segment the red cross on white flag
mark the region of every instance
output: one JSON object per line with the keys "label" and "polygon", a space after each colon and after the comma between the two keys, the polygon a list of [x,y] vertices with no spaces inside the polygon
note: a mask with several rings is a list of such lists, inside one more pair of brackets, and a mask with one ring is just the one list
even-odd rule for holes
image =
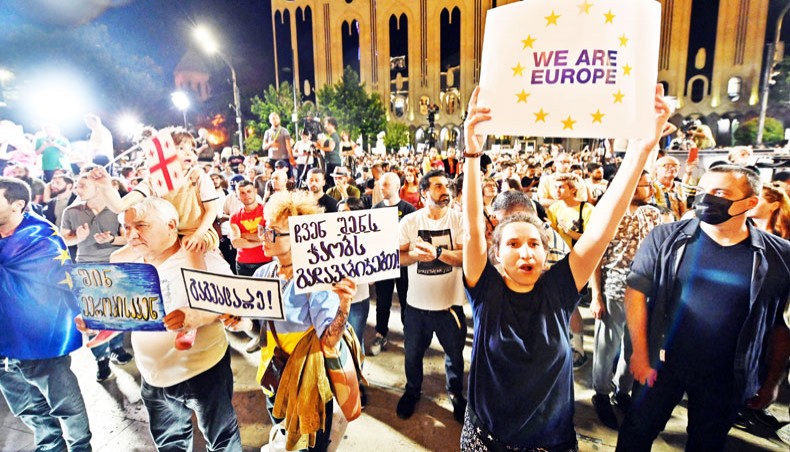
{"label": "red cross on white flag", "polygon": [[156,135],[151,139],[145,141],[141,144],[149,171],[150,186],[157,196],[162,196],[180,187],[186,180],[186,176],[182,170],[181,164],[177,157],[177,151],[171,135],[168,130],[164,130]]}

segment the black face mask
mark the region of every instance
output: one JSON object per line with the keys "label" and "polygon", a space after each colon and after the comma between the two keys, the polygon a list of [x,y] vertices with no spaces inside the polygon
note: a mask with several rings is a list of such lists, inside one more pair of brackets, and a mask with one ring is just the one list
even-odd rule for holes
{"label": "black face mask", "polygon": [[694,207],[696,217],[703,222],[713,225],[717,225],[723,223],[736,216],[742,215],[746,213],[748,209],[738,214],[734,215],[729,214],[729,210],[734,202],[740,201],[749,198],[747,197],[737,200],[729,200],[725,198],[707,194],[701,194],[696,196]]}

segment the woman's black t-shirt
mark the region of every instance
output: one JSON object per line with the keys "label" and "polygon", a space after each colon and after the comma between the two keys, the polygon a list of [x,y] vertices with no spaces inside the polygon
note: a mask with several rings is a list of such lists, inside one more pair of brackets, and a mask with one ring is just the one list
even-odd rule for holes
{"label": "woman's black t-shirt", "polygon": [[576,437],[573,425],[574,401],[572,356],[568,333],[570,316],[579,298],[566,256],[541,276],[530,293],[518,293],[508,289],[503,278],[491,263],[487,264],[475,288],[467,288],[467,295],[473,310],[474,336],[470,374],[469,399],[470,407],[491,433],[507,445],[523,448],[550,447],[571,441]]}

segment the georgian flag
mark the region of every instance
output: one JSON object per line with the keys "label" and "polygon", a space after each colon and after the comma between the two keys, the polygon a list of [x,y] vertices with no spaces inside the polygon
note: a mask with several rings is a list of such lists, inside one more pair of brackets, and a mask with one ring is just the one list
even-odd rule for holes
{"label": "georgian flag", "polygon": [[157,196],[162,196],[180,187],[186,180],[186,175],[182,170],[181,163],[177,157],[177,150],[168,129],[161,131],[151,139],[145,141],[140,145],[144,153],[146,164],[150,174],[149,179],[151,188]]}

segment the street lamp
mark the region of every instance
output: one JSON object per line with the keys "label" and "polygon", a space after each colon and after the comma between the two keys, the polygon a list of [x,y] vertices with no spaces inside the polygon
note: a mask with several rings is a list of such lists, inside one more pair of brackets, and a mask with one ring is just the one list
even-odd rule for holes
{"label": "street lamp", "polygon": [[237,83],[236,71],[230,62],[219,50],[219,44],[214,38],[213,34],[206,28],[201,26],[194,29],[194,38],[207,54],[211,55],[216,54],[229,68],[231,72],[231,76],[233,91],[233,98],[239,137],[239,148],[242,154],[244,153],[244,134],[239,91]]}
{"label": "street lamp", "polygon": [[785,15],[790,9],[790,2],[788,2],[779,14],[776,25],[775,34],[773,43],[768,43],[766,47],[767,58],[763,78],[763,90],[761,100],[761,104],[756,141],[758,145],[762,145],[763,135],[763,130],[766,116],[770,79],[774,68],[778,61],[775,54],[779,46],[782,24]]}
{"label": "street lamp", "polygon": [[176,108],[182,112],[184,121],[184,127],[188,129],[188,125],[186,115],[186,111],[190,106],[190,100],[186,93],[182,91],[176,91],[171,94],[172,101]]}

